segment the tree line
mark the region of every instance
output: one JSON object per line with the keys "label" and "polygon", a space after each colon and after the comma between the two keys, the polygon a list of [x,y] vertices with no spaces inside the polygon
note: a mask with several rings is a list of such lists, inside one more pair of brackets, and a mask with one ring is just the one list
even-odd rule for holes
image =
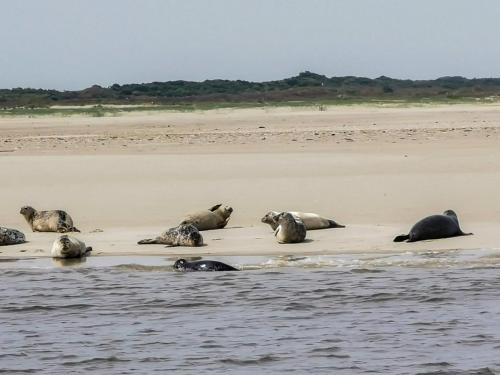
{"label": "tree line", "polygon": [[108,87],[103,87],[96,85],[82,90],[64,91],[26,88],[0,89],[0,108],[25,107],[43,107],[55,105],[112,104],[167,104],[209,102],[217,103],[230,102],[272,102],[302,100],[332,100],[365,99],[404,99],[441,98],[448,99],[471,98],[482,98],[500,95],[500,78],[479,78],[469,79],[457,76],[440,78],[433,80],[409,80],[395,79],[384,76],[373,79],[353,76],[337,77],[329,77],[307,71],[286,79],[264,82],[253,82],[241,80],[208,80],[201,82],[185,81],[181,80],[175,81],[127,84],[114,84]]}

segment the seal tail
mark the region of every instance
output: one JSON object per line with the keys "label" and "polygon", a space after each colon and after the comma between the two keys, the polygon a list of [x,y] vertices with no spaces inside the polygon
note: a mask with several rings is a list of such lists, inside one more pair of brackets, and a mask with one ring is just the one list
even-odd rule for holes
{"label": "seal tail", "polygon": [[463,233],[463,232],[459,235],[462,236],[469,236],[474,234],[472,233]]}
{"label": "seal tail", "polygon": [[396,237],[395,237],[393,241],[394,242],[402,242],[406,240],[409,240],[409,235],[400,235]]}
{"label": "seal tail", "polygon": [[339,224],[332,220],[328,220],[329,224],[329,228],[345,228],[345,225],[343,225]]}
{"label": "seal tail", "polygon": [[138,244],[140,245],[149,244],[156,244],[160,243],[156,240],[158,239],[143,239],[145,240],[138,241],[137,245]]}
{"label": "seal tail", "polygon": [[72,232],[76,232],[81,233],[81,231],[75,227],[73,227],[68,231]]}

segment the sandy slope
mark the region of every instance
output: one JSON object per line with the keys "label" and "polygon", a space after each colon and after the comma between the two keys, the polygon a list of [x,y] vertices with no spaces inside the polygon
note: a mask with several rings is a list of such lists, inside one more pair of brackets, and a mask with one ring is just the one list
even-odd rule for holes
{"label": "sandy slope", "polygon": [[[57,235],[52,233],[31,233],[18,211],[26,203],[41,209],[61,208],[69,212],[83,233],[79,236],[95,249],[95,254],[208,254],[242,255],[326,253],[500,247],[500,202],[498,195],[500,180],[500,106],[458,106],[411,108],[331,107],[321,112],[314,109],[232,110],[197,113],[157,113],[105,118],[0,118],[0,157],[2,209],[0,213],[0,225],[24,230],[30,242],[23,245],[0,248],[1,256],[48,255],[51,243]],[[235,210],[228,229],[203,233],[207,246],[197,249],[134,245],[137,240],[153,236],[178,222],[186,212],[220,203],[230,204]],[[278,210],[300,210],[320,213],[348,226],[347,228],[308,232],[309,242],[296,245],[277,245],[269,228],[259,221],[269,209]],[[464,231],[473,231],[475,236],[411,244],[395,244],[390,241],[394,235],[406,232],[414,221],[428,214],[437,213],[449,208],[458,212]]]}

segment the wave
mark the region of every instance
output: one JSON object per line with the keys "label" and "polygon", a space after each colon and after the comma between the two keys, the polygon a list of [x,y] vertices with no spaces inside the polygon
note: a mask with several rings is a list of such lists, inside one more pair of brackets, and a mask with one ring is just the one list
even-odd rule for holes
{"label": "wave", "polygon": [[115,356],[110,356],[108,357],[96,357],[85,359],[84,359],[77,361],[70,361],[62,362],[63,367],[64,366],[78,366],[84,364],[86,365],[91,364],[105,363],[120,362],[128,362],[132,361],[129,359],[125,359],[119,358]]}
{"label": "wave", "polygon": [[69,305],[38,305],[22,306],[18,307],[16,306],[12,307],[6,306],[8,307],[0,307],[0,311],[7,312],[26,312],[47,311],[60,310],[71,309],[69,310],[76,309],[82,309],[94,307],[94,305],[84,304],[71,304]]}
{"label": "wave", "polygon": [[226,364],[230,364],[242,366],[253,365],[263,364],[266,363],[278,361],[281,359],[277,357],[270,355],[265,355],[255,358],[240,359],[236,358],[230,358],[220,359],[219,362]]}

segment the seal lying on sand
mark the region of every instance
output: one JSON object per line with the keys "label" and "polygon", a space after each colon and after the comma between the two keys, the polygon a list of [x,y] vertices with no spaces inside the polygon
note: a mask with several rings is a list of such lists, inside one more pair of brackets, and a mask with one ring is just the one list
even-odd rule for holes
{"label": "seal lying on sand", "polygon": [[220,229],[224,228],[228,222],[233,209],[228,206],[222,207],[222,204],[218,204],[207,210],[200,211],[187,215],[185,219],[180,224],[191,224],[197,227],[201,231],[205,230]]}
{"label": "seal lying on sand", "polygon": [[21,244],[25,242],[26,242],[24,234],[18,230],[1,227],[0,228],[0,246],[9,245]]}
{"label": "seal lying on sand", "polygon": [[306,228],[303,222],[299,219],[295,218],[292,214],[287,212],[283,212],[278,215],[277,219],[278,225],[274,233],[279,243],[296,243],[303,242],[306,236]]}
{"label": "seal lying on sand", "polygon": [[173,269],[180,271],[239,271],[239,270],[231,266],[221,262],[208,260],[203,260],[199,261],[189,262],[184,259],[178,259],[174,264]]}
{"label": "seal lying on sand", "polygon": [[163,244],[171,246],[186,246],[195,247],[203,245],[203,238],[196,227],[190,224],[182,224],[174,228],[171,228],[164,232],[158,237],[154,239],[147,239],[139,241],[138,244]]}
{"label": "seal lying on sand", "polygon": [[[305,226],[307,230],[311,230],[333,228],[345,228],[345,226],[337,223],[333,220],[324,218],[314,213],[292,212],[288,212],[296,218],[301,219]],[[280,212],[274,211],[269,211],[261,220],[261,222],[269,224],[274,231],[279,225],[277,219]]]}
{"label": "seal lying on sand", "polygon": [[21,208],[20,212],[25,218],[30,225],[33,232],[57,232],[61,233],[72,232],[81,232],[73,226],[73,221],[70,215],[61,210],[43,211],[38,211],[29,206],[26,206]]}
{"label": "seal lying on sand", "polygon": [[67,235],[63,235],[54,241],[51,251],[52,257],[57,258],[80,258],[89,255],[92,250],[92,247],[86,247],[85,243],[73,237]]}
{"label": "seal lying on sand", "polygon": [[404,241],[411,242],[434,239],[453,237],[457,236],[472,235],[472,233],[463,233],[459,226],[458,218],[455,212],[451,210],[447,210],[441,215],[435,215],[429,216],[417,222],[411,229],[408,235],[400,235],[395,238],[393,242],[400,242]]}

